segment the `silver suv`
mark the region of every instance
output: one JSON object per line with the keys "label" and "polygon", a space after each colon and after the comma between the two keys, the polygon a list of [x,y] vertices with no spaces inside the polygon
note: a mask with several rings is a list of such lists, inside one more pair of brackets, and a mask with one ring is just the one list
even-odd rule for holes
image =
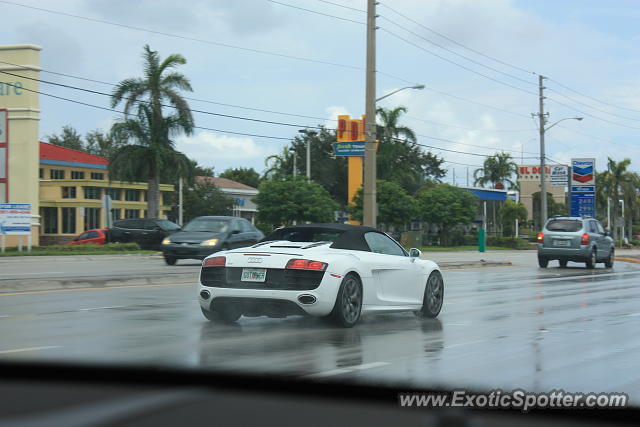
{"label": "silver suv", "polygon": [[604,229],[598,220],[591,218],[569,217],[560,217],[556,216],[548,220],[543,229],[537,236],[538,248],[538,260],[540,268],[547,268],[549,260],[559,259],[560,267],[567,267],[567,261],[584,262],[589,269],[594,269],[597,262],[603,262],[607,268],[612,268],[614,260],[614,241]]}

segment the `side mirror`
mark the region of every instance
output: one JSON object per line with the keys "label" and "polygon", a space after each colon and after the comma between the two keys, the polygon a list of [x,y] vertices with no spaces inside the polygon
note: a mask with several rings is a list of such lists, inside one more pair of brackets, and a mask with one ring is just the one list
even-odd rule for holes
{"label": "side mirror", "polygon": [[409,256],[410,256],[412,262],[417,258],[419,259],[421,255],[421,251],[419,249],[415,248],[411,248],[409,252]]}
{"label": "side mirror", "polygon": [[235,234],[239,234],[240,232],[240,230],[236,229],[235,229],[230,233]]}
{"label": "side mirror", "polygon": [[604,234],[606,236],[610,236],[611,234],[610,230],[609,229],[605,229]]}

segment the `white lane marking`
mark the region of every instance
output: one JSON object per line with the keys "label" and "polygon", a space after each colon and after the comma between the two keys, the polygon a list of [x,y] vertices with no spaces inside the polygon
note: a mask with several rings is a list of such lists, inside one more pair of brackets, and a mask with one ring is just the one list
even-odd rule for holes
{"label": "white lane marking", "polygon": [[85,308],[78,309],[78,311],[85,311],[100,310],[105,309],[120,308],[127,307],[123,305],[118,305],[120,306],[105,306],[101,307]]}
{"label": "white lane marking", "polygon": [[450,345],[443,347],[446,349],[458,347],[467,345],[474,344],[486,341],[487,340],[474,340],[476,341],[471,341],[463,343],[456,344]]}
{"label": "white lane marking", "polygon": [[630,317],[636,317],[640,316],[640,312],[638,313],[628,314],[625,316]]}
{"label": "white lane marking", "polygon": [[4,350],[0,351],[0,354],[7,354],[20,352],[35,351],[50,349],[59,348],[62,346],[42,346],[40,347],[35,347],[18,349]]}
{"label": "white lane marking", "polygon": [[385,366],[389,364],[388,362],[372,362],[366,364],[356,365],[348,367],[335,369],[321,372],[313,374],[306,375],[303,377],[310,378],[321,378],[338,375],[354,372],[356,370],[361,370],[370,369],[378,367]]}

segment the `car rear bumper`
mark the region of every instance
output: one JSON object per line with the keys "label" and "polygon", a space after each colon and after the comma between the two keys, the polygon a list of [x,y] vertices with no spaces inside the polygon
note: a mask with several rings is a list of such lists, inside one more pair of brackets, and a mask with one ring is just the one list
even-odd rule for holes
{"label": "car rear bumper", "polygon": [[221,250],[219,247],[203,246],[195,244],[184,245],[180,244],[171,244],[167,245],[162,245],[162,251],[164,256],[170,256],[179,259],[203,259],[212,254]]}
{"label": "car rear bumper", "polygon": [[[327,274],[318,287],[311,290],[278,290],[256,289],[222,288],[199,285],[198,297],[201,307],[206,310],[215,309],[216,301],[232,304],[239,306],[244,315],[255,316],[277,314],[280,308],[283,316],[295,314],[306,314],[314,316],[326,316],[332,311],[335,304],[337,293],[342,279]],[[312,303],[306,304],[300,301],[300,296],[311,296],[316,300]],[[209,292],[208,298],[203,298],[203,291]],[[274,313],[269,312],[275,309]]]}
{"label": "car rear bumper", "polygon": [[550,259],[555,259],[583,261],[588,259],[592,251],[591,246],[587,245],[581,245],[580,248],[556,248],[544,247],[539,244],[538,247],[538,256],[543,257]]}

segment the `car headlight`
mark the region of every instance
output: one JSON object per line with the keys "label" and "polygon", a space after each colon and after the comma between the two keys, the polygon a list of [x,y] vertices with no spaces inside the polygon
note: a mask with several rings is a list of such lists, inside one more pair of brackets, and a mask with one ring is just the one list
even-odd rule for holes
{"label": "car headlight", "polygon": [[164,245],[167,245],[171,243],[171,240],[168,238],[164,238],[162,241],[163,246]]}
{"label": "car headlight", "polygon": [[210,239],[208,240],[202,241],[201,244],[203,246],[216,246],[218,243],[218,239]]}

